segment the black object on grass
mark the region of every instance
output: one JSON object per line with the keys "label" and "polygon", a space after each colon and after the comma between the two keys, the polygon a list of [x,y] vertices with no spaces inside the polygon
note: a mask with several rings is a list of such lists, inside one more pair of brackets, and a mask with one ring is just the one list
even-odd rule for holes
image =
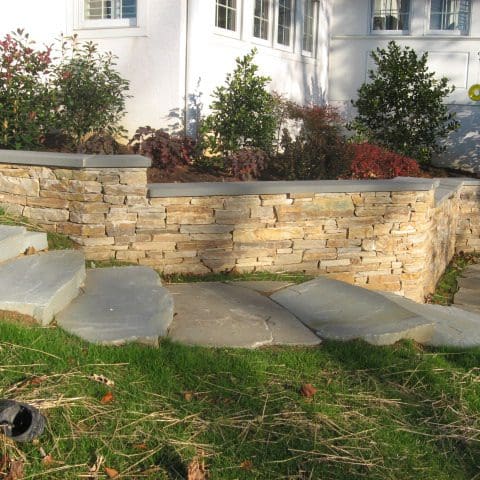
{"label": "black object on grass", "polygon": [[18,442],[27,442],[32,440],[42,434],[45,426],[45,417],[34,407],[30,405],[12,400],[0,400],[0,432]]}

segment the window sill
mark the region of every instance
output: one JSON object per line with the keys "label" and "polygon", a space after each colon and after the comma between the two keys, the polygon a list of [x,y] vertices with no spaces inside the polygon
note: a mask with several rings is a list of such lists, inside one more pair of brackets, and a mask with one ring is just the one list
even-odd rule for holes
{"label": "window sill", "polygon": [[74,28],[74,32],[81,38],[86,38],[90,39],[95,38],[111,38],[134,37],[144,37],[148,36],[147,33],[146,28],[137,26],[132,26],[128,27],[122,26],[112,26],[108,25],[104,26],[93,26],[86,24]]}
{"label": "window sill", "polygon": [[379,35],[377,36],[387,35],[402,36],[406,36],[410,35],[410,31],[408,30],[370,30],[370,35],[374,36]]}
{"label": "window sill", "polygon": [[240,31],[234,31],[232,30],[216,27],[214,28],[214,32],[217,36],[218,35],[238,40],[240,40],[241,36]]}

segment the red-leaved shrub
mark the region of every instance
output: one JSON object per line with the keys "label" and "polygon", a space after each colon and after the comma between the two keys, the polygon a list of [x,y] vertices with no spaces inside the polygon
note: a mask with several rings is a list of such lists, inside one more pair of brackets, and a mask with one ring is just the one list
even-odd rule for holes
{"label": "red-leaved shrub", "polygon": [[166,170],[170,170],[180,165],[187,165],[192,163],[192,158],[196,142],[188,137],[177,135],[172,135],[160,129],[155,129],[149,126],[138,128],[132,139],[129,143],[135,153],[149,157],[152,161],[152,167],[158,167]]}
{"label": "red-leaved shrub", "polygon": [[420,176],[421,172],[419,165],[414,159],[408,157],[385,149],[379,146],[367,143],[352,145],[353,157],[351,168],[351,177],[357,179],[362,179],[375,178],[384,179],[393,178],[399,176]]}

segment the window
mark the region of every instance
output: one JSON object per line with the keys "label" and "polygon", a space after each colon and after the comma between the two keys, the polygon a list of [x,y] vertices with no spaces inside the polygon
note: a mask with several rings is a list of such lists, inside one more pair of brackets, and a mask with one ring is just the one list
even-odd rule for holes
{"label": "window", "polygon": [[254,17],[254,22],[253,33],[254,37],[265,40],[268,40],[269,36],[269,24],[270,0],[255,0]]}
{"label": "window", "polygon": [[115,20],[124,19],[135,20],[137,16],[137,0],[85,0],[84,7],[85,11],[84,14],[85,20]]}
{"label": "window", "polygon": [[305,0],[304,12],[303,27],[303,32],[302,49],[304,52],[312,54],[314,45],[314,33],[315,19],[314,0]]}
{"label": "window", "polygon": [[216,0],[216,14],[215,23],[216,27],[223,29],[228,30],[235,32],[237,28],[236,29],[237,19],[237,0]]}
{"label": "window", "polygon": [[471,0],[431,0],[430,23],[430,30],[451,31],[456,31],[466,35],[469,32]]}
{"label": "window", "polygon": [[277,44],[285,46],[290,46],[291,44],[292,31],[293,9],[293,0],[279,0],[278,3],[277,35]]}
{"label": "window", "polygon": [[407,31],[409,28],[409,22],[410,0],[373,0],[372,17],[372,31]]}

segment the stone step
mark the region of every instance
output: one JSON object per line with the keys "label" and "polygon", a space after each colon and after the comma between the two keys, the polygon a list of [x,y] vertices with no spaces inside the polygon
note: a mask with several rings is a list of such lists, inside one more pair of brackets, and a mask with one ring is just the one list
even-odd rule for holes
{"label": "stone step", "polygon": [[446,306],[430,304],[420,304],[399,296],[387,293],[382,294],[394,302],[398,305],[427,320],[434,323],[434,331],[432,337],[422,342],[428,345],[435,346],[449,346],[459,348],[473,347],[480,345],[480,309],[468,308],[467,309],[463,306]]}
{"label": "stone step", "polygon": [[42,232],[33,232],[27,231],[25,227],[0,225],[0,262],[8,261],[24,253],[28,248],[32,247],[37,251],[45,250],[48,248],[47,235]]}
{"label": "stone step", "polygon": [[0,310],[12,311],[31,316],[44,325],[49,324],[58,312],[65,308],[79,293],[85,278],[85,260],[82,252],[68,250],[36,254],[11,260],[0,265]]}
{"label": "stone step", "polygon": [[83,293],[55,318],[58,324],[67,331],[89,342],[107,345],[119,345],[130,342],[136,341],[157,346],[159,337],[166,335],[169,326],[173,318],[173,301],[169,292],[161,286],[161,281],[156,271],[148,267],[133,266],[116,268],[92,269],[88,270]]}
{"label": "stone step", "polygon": [[173,295],[175,306],[175,318],[169,330],[169,338],[180,343],[213,347],[252,348],[277,345],[314,346],[321,343],[321,339],[308,329],[293,315],[268,298],[267,294],[283,286],[269,282],[233,282],[228,284],[220,282],[200,282],[188,284],[171,284],[166,286]]}
{"label": "stone step", "polygon": [[426,319],[378,293],[364,289],[342,282],[322,277],[302,284],[291,286],[272,294],[270,298],[288,310],[322,338],[336,340],[350,340],[359,338],[375,345],[390,345],[402,339],[412,339],[422,343],[427,341],[433,336],[434,322],[430,319]]}

